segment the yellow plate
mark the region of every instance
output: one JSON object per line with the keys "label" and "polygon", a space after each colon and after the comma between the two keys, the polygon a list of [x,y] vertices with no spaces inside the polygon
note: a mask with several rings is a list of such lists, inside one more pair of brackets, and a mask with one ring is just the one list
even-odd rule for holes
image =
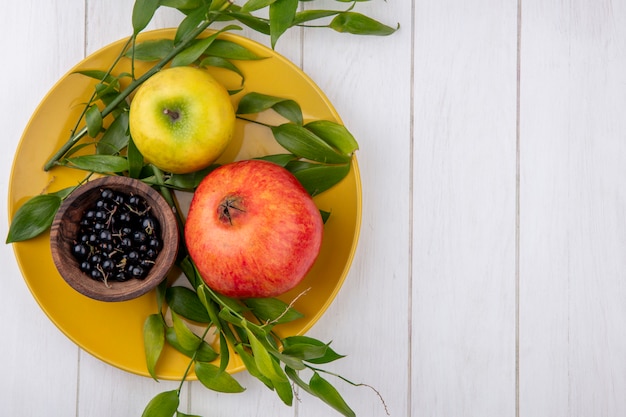
{"label": "yellow plate", "polygon": [[[32,240],[13,244],[16,257],[25,280],[33,296],[47,315],[63,333],[83,349],[106,363],[127,371],[147,376],[142,335],[143,322],[148,315],[156,312],[155,293],[149,293],[135,300],[117,303],[107,303],[89,299],[70,288],[59,275],[52,261],[47,233]],[[77,183],[85,174],[76,170],[57,168],[45,173],[41,167],[68,137],[69,133],[93,90],[94,80],[72,72],[89,69],[107,70],[125,43],[123,39],[104,48],[85,59],[58,81],[40,104],[26,128],[15,156],[10,183],[8,202],[10,217],[29,198],[45,191],[55,191]],[[297,299],[294,307],[304,314],[305,318],[277,327],[282,336],[304,334],[321,316],[335,297],[346,276],[356,250],[361,218],[361,191],[358,167],[355,159],[350,173],[340,184],[315,198],[319,208],[333,213],[326,225],[323,246],[315,266],[299,287],[281,297],[288,303],[308,288],[305,295]],[[268,59],[236,62],[245,75],[245,91],[233,96],[234,105],[244,93],[252,91],[292,99],[300,103],[305,120],[324,119],[340,122],[340,118],[327,98],[314,82],[288,60],[266,47],[243,37],[226,34],[222,37],[236,42]],[[219,162],[253,157],[280,151],[267,128],[250,123],[238,122],[236,138]],[[158,376],[163,379],[180,379],[187,365],[188,358],[169,347],[164,350],[157,369]],[[240,79],[232,73],[216,69],[214,73],[230,90],[240,88]],[[171,28],[144,33],[140,40],[172,38],[175,32]],[[231,355],[228,371],[235,372],[245,369],[237,356]],[[113,73],[131,72],[127,60],[123,60]],[[277,114],[264,114],[265,121],[279,121]],[[149,65],[140,63],[134,69],[139,73],[146,71]]]}

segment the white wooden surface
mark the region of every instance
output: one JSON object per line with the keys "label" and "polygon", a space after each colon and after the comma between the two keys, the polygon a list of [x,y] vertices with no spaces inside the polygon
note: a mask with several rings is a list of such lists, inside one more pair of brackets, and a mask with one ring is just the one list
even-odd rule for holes
{"label": "white wooden surface", "polygon": [[[296,30],[280,41],[277,50],[299,65],[325,91],[362,147],[358,154],[363,186],[363,222],[357,255],[345,285],[326,314],[309,332],[350,355],[336,364],[338,372],[379,388],[392,416],[488,416],[507,417],[626,416],[626,174],[626,3],[603,0],[478,0],[470,2],[458,0],[374,0],[357,8],[390,24],[401,23],[400,31],[388,38],[358,37],[314,30]],[[177,384],[133,376],[96,360],[67,340],[39,309],[21,277],[9,245],[0,246],[3,297],[0,306],[0,415],[101,417],[106,416],[139,416],[150,397]],[[23,0],[4,3],[0,19],[0,122],[3,127],[0,172],[0,193],[6,195],[14,149],[31,114],[54,82],[85,55],[129,34],[132,0]],[[186,385],[182,410],[208,417],[243,416],[331,416],[337,413],[303,393],[294,408],[287,408],[262,385],[243,373],[237,376],[248,391],[234,396],[210,393],[195,382]],[[385,416],[385,410],[369,389],[342,386],[342,392],[360,417]],[[151,28],[176,26],[181,17],[175,13],[159,13]],[[0,206],[0,235],[7,236],[6,204]],[[246,31],[247,36],[268,43],[262,37]]]}

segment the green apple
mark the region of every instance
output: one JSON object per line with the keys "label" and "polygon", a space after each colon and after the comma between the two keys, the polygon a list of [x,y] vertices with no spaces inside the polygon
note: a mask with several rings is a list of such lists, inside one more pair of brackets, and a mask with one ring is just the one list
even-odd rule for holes
{"label": "green apple", "polygon": [[131,102],[129,120],[130,133],[135,144],[146,160],[164,171],[181,174],[197,171],[210,165],[222,154],[232,139],[235,123],[235,112],[227,90],[205,70],[200,68],[186,66],[165,69],[152,76],[140,86]]}

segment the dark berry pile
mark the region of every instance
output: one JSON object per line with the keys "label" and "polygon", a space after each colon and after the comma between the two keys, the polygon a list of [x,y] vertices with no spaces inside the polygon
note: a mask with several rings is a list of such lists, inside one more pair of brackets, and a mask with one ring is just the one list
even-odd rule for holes
{"label": "dark berry pile", "polygon": [[157,219],[150,213],[150,208],[144,198],[136,195],[130,195],[108,189],[100,190],[100,196],[92,207],[88,207],[83,214],[80,224],[80,229],[73,247],[73,255],[78,260],[81,270],[91,278],[102,281],[106,284],[110,281],[126,281],[132,278],[144,279],[153,265],[162,246],[159,230],[160,226]]}

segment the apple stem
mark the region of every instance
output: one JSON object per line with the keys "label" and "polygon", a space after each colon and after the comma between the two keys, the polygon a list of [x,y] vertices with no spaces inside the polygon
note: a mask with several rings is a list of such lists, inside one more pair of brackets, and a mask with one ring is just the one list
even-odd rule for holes
{"label": "apple stem", "polygon": [[174,122],[178,120],[180,117],[180,112],[176,111],[173,111],[168,109],[164,109],[163,111],[163,115],[164,114],[170,118],[170,121]]}

